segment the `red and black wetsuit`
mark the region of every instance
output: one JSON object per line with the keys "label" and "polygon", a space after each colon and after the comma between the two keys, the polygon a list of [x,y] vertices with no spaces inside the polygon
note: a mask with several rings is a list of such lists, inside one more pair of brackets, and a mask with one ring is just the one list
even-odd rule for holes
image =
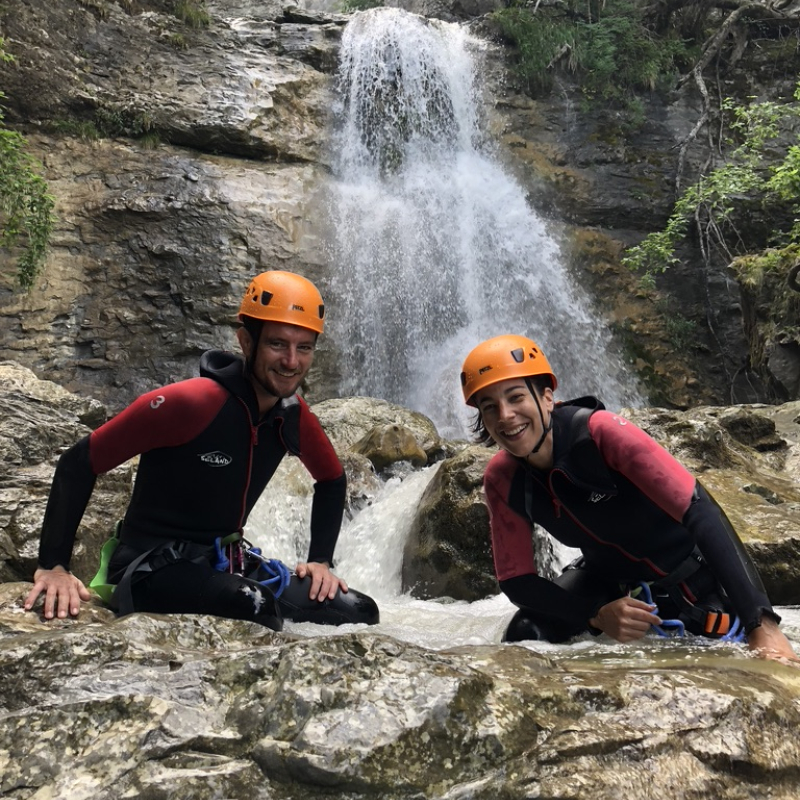
{"label": "red and black wetsuit", "polygon": [[[298,456],[315,480],[308,561],[332,563],[344,509],[346,480],[340,461],[316,417],[299,396],[281,400],[261,419],[255,393],[245,374],[242,359],[230,353],[209,350],[200,360],[200,377],[179,382],[142,395],[125,410],[64,453],[58,463],[45,516],[39,556],[40,567],[69,566],[77,528],[90,497],[97,476],[141,453],[134,489],[120,530],[120,544],[112,560],[109,578],[116,584],[128,563],[160,542],[187,542],[212,548],[217,538],[241,532],[254,505],[287,453]],[[137,590],[137,607],[143,610],[188,611],[252,618],[254,613],[234,613],[229,609],[184,607],[206,601],[208,592],[200,591],[194,601],[180,600],[181,588],[164,580],[163,593],[150,577]],[[186,581],[196,583],[198,576],[189,577],[187,565]],[[228,598],[217,598],[216,603],[232,601]],[[160,598],[153,609],[153,596]]]}
{"label": "red and black wetsuit", "polygon": [[[584,630],[600,607],[642,581],[668,587],[671,576],[687,575],[675,587],[688,602],[700,605],[711,598],[734,610],[747,632],[758,626],[763,612],[775,616],[755,569],[725,515],[694,477],[654,440],[628,420],[607,411],[592,397],[557,405],[553,412],[553,467],[547,471],[536,470],[503,450],[492,458],[485,473],[484,484],[490,515],[495,569],[502,591],[529,615],[540,617],[559,640]],[[581,579],[569,569],[556,583],[537,576],[530,524],[539,524],[561,543],[581,550]]]}

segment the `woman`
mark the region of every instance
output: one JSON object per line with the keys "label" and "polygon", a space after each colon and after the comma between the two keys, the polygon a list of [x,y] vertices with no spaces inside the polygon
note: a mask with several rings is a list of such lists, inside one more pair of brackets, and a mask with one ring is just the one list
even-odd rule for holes
{"label": "woman", "polygon": [[[483,342],[466,357],[460,377],[465,401],[479,411],[475,427],[479,440],[502,448],[488,464],[483,482],[490,514],[495,570],[501,589],[519,609],[507,629],[505,640],[542,639],[559,643],[585,631],[602,632],[623,643],[641,639],[654,625],[671,624],[697,634],[723,638],[746,637],[749,647],[763,658],[797,661],[755,569],[725,514],[692,475],[642,430],[590,397],[556,404],[553,394],[558,382],[544,354],[531,339],[507,334]],[[536,575],[532,537],[533,523],[540,525],[564,545],[581,549],[582,556],[553,582]]]}

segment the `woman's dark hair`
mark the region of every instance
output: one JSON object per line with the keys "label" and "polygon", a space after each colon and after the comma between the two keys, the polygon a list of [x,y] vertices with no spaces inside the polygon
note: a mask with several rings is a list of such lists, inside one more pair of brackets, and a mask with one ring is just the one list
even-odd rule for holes
{"label": "woman's dark hair", "polygon": [[[496,444],[496,443],[485,427],[479,411],[472,427],[472,431],[475,443],[484,444],[488,447]],[[552,378],[548,375],[538,375],[525,378],[526,383],[536,391],[537,395],[541,396],[542,392],[548,388],[552,390],[553,386]]]}

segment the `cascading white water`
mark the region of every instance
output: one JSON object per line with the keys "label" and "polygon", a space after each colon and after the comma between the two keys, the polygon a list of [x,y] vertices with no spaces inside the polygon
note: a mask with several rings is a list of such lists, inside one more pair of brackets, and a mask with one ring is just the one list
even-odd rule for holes
{"label": "cascading white water", "polygon": [[558,248],[543,219],[529,207],[524,190],[504,171],[483,139],[478,118],[476,58],[480,45],[459,26],[427,20],[396,9],[380,8],[357,14],[345,29],[342,41],[331,210],[334,234],[330,263],[337,265],[331,301],[331,338],[342,347],[340,394],[377,396],[426,413],[447,438],[464,437],[467,417],[459,391],[460,366],[468,351],[480,341],[502,333],[519,333],[535,339],[547,354],[560,380],[560,397],[595,393],[611,408],[642,404],[635,383],[615,354],[609,331],[592,311],[585,293],[571,283]]}

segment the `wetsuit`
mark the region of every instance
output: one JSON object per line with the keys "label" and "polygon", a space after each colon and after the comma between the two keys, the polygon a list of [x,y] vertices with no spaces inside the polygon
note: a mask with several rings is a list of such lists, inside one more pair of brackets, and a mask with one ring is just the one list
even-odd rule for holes
{"label": "wetsuit", "polygon": [[[692,475],[654,440],[628,420],[609,412],[593,397],[558,404],[553,411],[553,467],[544,472],[502,450],[487,465],[484,484],[490,515],[495,570],[501,589],[520,610],[507,630],[507,639],[542,638],[559,642],[590,629],[589,621],[603,605],[622,596],[642,582],[651,584],[661,617],[680,617],[693,633],[715,633],[706,628],[719,611],[735,613],[747,633],[759,625],[764,612],[777,620],[757,573],[725,514]],[[583,556],[553,582],[537,575],[532,538],[532,522],[542,526],[561,543],[580,550]]]}
{"label": "wetsuit", "polygon": [[[124,613],[133,610],[211,614],[253,620],[280,630],[282,614],[294,619],[328,622],[377,622],[377,607],[369,597],[353,590],[321,603],[308,600],[308,579],[301,581],[295,576],[277,606],[271,592],[252,579],[217,570],[217,540],[243,530],[249,514],[286,453],[298,456],[315,480],[308,561],[333,563],[333,554],[342,520],[346,487],[344,471],[327,436],[305,402],[297,395],[281,400],[260,419],[256,395],[244,372],[244,360],[230,353],[209,350],[200,360],[200,377],[182,381],[142,395],[125,410],[64,453],[58,462],[43,525],[38,564],[47,569],[60,565],[68,569],[77,529],[98,475],[141,453],[133,494],[119,532],[120,542],[109,565],[109,582],[125,584],[126,596],[111,603]],[[252,563],[236,571],[250,574]]]}

